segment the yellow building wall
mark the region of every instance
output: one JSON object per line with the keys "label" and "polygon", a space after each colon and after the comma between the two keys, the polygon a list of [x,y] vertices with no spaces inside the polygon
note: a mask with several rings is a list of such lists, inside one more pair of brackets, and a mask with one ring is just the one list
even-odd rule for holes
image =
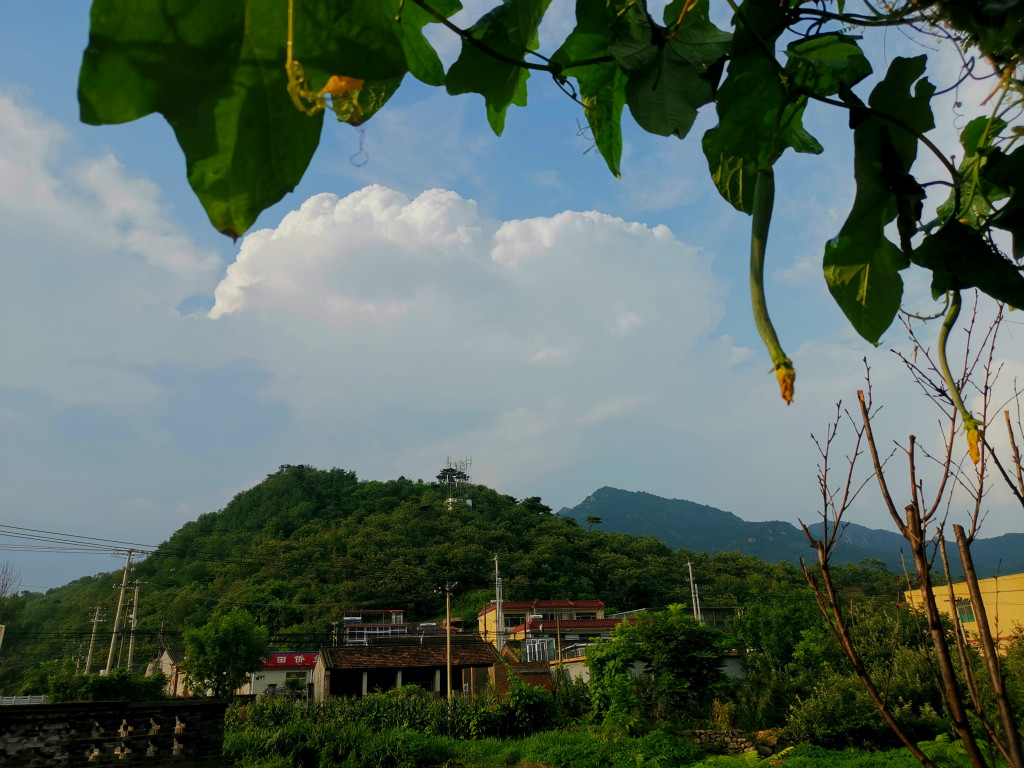
{"label": "yellow building wall", "polygon": [[484,640],[494,644],[496,636],[497,612],[494,606],[490,606],[484,613],[478,615],[478,629],[482,635]]}
{"label": "yellow building wall", "polygon": [[[978,585],[984,603],[991,635],[999,641],[1007,640],[1016,627],[1024,627],[1024,573],[979,580]],[[966,633],[977,635],[977,608],[972,604],[966,582],[953,583],[954,603],[950,601],[948,586],[934,587],[937,609],[951,616],[958,611]],[[910,590],[905,593],[906,601],[916,610],[920,610],[922,606],[921,590]]]}

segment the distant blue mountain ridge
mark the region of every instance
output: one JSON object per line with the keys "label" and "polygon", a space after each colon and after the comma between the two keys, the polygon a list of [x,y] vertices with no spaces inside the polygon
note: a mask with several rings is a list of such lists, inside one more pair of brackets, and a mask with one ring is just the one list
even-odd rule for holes
{"label": "distant blue mountain ridge", "polygon": [[[604,486],[593,493],[576,506],[559,510],[558,515],[573,518],[582,525],[589,516],[601,518],[599,529],[642,536],[652,536],[672,547],[710,553],[735,551],[756,556],[768,562],[786,561],[798,564],[801,556],[814,563],[816,556],[802,530],[792,523],[778,520],[757,522],[747,521],[728,511],[682,499],[668,499],[644,492],[632,492]],[[836,564],[856,563],[866,559],[877,559],[893,570],[901,570],[901,550],[907,553],[908,564],[912,567],[906,541],[897,533],[848,523],[833,556]],[[972,549],[976,570],[981,578],[1024,571],[1024,534],[1012,533],[996,537],[977,540]],[[823,526],[820,521],[808,526],[812,534],[819,536]],[[951,553],[951,568],[958,558]]]}

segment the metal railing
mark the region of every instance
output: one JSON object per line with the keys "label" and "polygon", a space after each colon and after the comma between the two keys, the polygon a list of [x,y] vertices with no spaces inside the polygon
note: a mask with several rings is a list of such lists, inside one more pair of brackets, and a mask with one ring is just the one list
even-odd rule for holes
{"label": "metal railing", "polygon": [[32,704],[47,704],[46,695],[32,695],[30,696],[0,696],[0,706],[8,706]]}

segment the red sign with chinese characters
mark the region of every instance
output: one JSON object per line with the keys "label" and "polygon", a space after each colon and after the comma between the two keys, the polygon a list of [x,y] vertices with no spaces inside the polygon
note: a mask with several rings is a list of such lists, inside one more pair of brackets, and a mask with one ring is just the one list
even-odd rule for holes
{"label": "red sign with chinese characters", "polygon": [[314,652],[281,652],[272,654],[267,660],[264,665],[264,669],[283,668],[311,668],[315,667],[318,653]]}

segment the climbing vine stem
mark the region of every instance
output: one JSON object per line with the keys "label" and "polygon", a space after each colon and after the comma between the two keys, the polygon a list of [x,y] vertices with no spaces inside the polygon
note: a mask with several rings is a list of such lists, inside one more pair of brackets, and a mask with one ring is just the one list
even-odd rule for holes
{"label": "climbing vine stem", "polygon": [[752,221],[750,265],[750,283],[753,313],[756,326],[763,342],[769,351],[780,388],[780,395],[790,405],[794,395],[795,371],[792,362],[783,351],[768,312],[764,288],[764,261],[774,201],[774,173],[772,167],[766,165],[758,170],[755,185]]}
{"label": "climbing vine stem", "polygon": [[948,388],[950,397],[963,422],[966,431],[969,451],[972,460],[976,465],[980,460],[980,454],[979,443],[984,427],[983,423],[974,417],[966,407],[963,402],[959,388],[952,375],[949,367],[946,350],[949,333],[955,325],[959,316],[962,304],[960,292],[955,290],[949,293],[949,305],[939,333],[938,342],[938,356],[940,371]]}

